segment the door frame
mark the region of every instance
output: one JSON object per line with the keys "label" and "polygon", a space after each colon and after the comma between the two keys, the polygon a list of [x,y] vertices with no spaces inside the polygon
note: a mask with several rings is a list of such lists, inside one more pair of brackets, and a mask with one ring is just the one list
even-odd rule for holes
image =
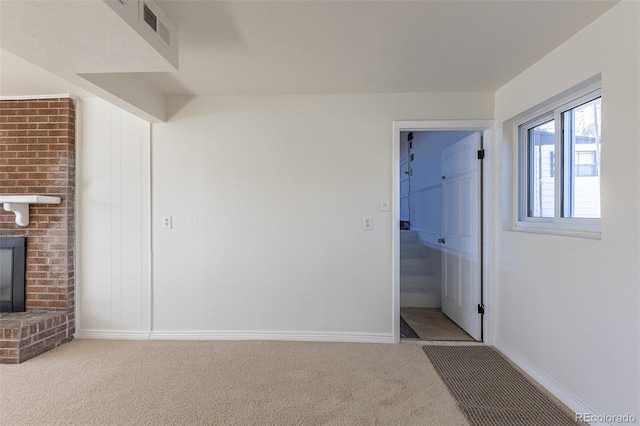
{"label": "door frame", "polygon": [[400,131],[440,131],[444,130],[463,131],[479,131],[482,135],[482,148],[486,152],[481,169],[481,177],[482,193],[480,218],[482,273],[481,277],[482,299],[484,306],[484,315],[482,323],[483,344],[493,345],[495,325],[495,318],[493,314],[494,288],[492,281],[494,266],[494,194],[493,181],[494,124],[494,120],[400,120],[393,122],[392,189],[392,275],[393,279],[392,314],[393,339],[395,344],[400,342],[400,231],[399,223],[400,217],[399,201],[400,193]]}

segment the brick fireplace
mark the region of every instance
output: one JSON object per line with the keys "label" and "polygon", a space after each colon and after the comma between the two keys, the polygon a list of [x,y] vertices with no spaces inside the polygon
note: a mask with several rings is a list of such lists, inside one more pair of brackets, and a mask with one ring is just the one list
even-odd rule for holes
{"label": "brick fireplace", "polygon": [[24,236],[27,240],[26,285],[26,313],[0,313],[0,363],[19,363],[38,355],[72,339],[75,332],[75,272],[74,268],[75,246],[74,194],[75,188],[75,101],[68,98],[16,100],[0,100],[0,195],[14,194],[19,195],[33,194],[61,197],[61,203],[57,205],[30,205],[30,225],[23,227],[15,224],[15,215],[0,208],[0,237]]}

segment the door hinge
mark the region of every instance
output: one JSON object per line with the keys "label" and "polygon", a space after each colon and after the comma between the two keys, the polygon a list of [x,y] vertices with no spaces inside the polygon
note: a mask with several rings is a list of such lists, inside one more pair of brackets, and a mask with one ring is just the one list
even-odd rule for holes
{"label": "door hinge", "polygon": [[477,159],[480,160],[484,159],[485,157],[485,150],[483,149],[479,149],[477,153]]}
{"label": "door hinge", "polygon": [[485,313],[484,306],[483,304],[478,304],[478,314],[483,314]]}
{"label": "door hinge", "polygon": [[414,161],[414,155],[413,152],[410,156],[410,161]]}
{"label": "door hinge", "polygon": [[413,132],[409,132],[407,135],[407,139],[408,141],[412,141],[414,136],[413,137]]}
{"label": "door hinge", "polygon": [[412,144],[414,143],[410,142],[409,143],[409,148],[412,149],[413,145]]}

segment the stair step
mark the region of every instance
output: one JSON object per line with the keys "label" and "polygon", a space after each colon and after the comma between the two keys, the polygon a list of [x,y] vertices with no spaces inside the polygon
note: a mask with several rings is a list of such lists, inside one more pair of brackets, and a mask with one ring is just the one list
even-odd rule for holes
{"label": "stair step", "polygon": [[400,276],[400,292],[421,292],[426,293],[441,292],[441,277],[433,275],[418,275],[414,276]]}
{"label": "stair step", "polygon": [[407,243],[418,242],[419,242],[419,233],[416,231],[405,230],[401,230],[400,233],[400,240],[401,244]]}
{"label": "stair step", "polygon": [[418,257],[420,258],[408,258],[400,259],[400,276],[409,275],[433,275],[430,259],[426,258]]}
{"label": "stair step", "polygon": [[400,293],[400,307],[436,308],[441,308],[441,294],[408,293],[404,293]]}
{"label": "stair step", "polygon": [[430,249],[421,244],[403,244],[400,248],[400,258],[415,258],[428,257],[429,253],[430,253]]}
{"label": "stair step", "polygon": [[400,260],[400,307],[414,307],[437,308],[441,307],[441,297],[442,288],[440,270],[440,256],[437,249],[425,246],[420,240],[419,232],[414,231],[401,231]]}

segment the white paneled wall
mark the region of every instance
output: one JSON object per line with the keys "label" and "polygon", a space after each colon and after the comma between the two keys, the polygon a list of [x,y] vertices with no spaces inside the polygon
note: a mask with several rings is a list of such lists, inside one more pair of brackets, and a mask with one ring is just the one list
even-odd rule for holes
{"label": "white paneled wall", "polygon": [[150,124],[125,111],[98,98],[88,98],[80,101],[80,137],[78,145],[77,175],[78,223],[77,290],[78,332],[80,337],[143,337],[148,333],[150,325]]}

